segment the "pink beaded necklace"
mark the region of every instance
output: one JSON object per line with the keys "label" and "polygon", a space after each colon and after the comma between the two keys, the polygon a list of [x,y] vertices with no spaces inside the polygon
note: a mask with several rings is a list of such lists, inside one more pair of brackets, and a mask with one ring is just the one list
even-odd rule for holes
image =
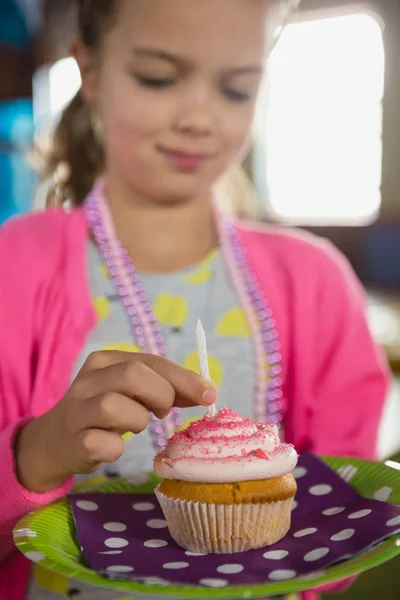
{"label": "pink beaded necklace", "polygon": [[[222,252],[233,283],[250,325],[255,355],[256,379],[254,409],[256,421],[277,424],[281,423],[283,405],[280,345],[279,336],[271,310],[250,263],[246,250],[242,247],[240,238],[231,219],[215,210],[215,215]],[[112,218],[104,194],[105,180],[100,178],[85,201],[85,212],[89,228],[99,248],[121,301],[127,312],[133,336],[143,353],[149,353],[161,356],[168,356],[168,350],[163,333],[148,299],[139,275],[125,249],[118,240]],[[153,445],[157,451],[163,448],[175,429],[182,424],[181,410],[175,407],[170,416],[162,422],[152,415],[149,429]]]}

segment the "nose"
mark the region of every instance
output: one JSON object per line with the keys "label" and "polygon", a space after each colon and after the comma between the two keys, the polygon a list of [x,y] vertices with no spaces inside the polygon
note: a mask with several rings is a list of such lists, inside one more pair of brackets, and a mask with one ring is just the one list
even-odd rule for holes
{"label": "nose", "polygon": [[212,93],[208,86],[202,84],[199,84],[188,87],[182,97],[177,110],[175,120],[175,129],[181,133],[195,137],[208,137],[213,131],[215,123],[215,101],[212,96]]}

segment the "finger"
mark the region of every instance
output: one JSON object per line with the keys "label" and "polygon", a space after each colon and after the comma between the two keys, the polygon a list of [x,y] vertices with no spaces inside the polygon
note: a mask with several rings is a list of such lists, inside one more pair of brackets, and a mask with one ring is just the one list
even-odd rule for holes
{"label": "finger", "polygon": [[[145,364],[141,362],[130,361],[109,366],[87,376],[74,386],[74,394],[78,390],[81,397],[96,396],[115,392],[139,401],[159,418],[165,418],[169,413],[174,403],[175,397],[175,390],[171,384]],[[85,388],[82,395],[82,387]]]}
{"label": "finger", "polygon": [[118,351],[97,351],[90,353],[82,366],[78,374],[78,376],[102,369],[122,362],[126,362],[128,356],[130,360],[133,354],[136,356],[136,353],[130,353],[126,352]]}
{"label": "finger", "polygon": [[81,429],[97,428],[111,430],[118,432],[122,431],[123,433],[128,431],[136,434],[142,432],[147,426],[149,422],[149,412],[142,404],[122,394],[114,392],[108,392],[108,393],[90,398],[81,404],[75,418],[80,421],[74,426]]}
{"label": "finger", "polygon": [[106,431],[102,429],[90,429],[81,432],[77,437],[77,467],[76,472],[91,472],[95,469],[102,463],[112,463],[119,459],[124,452],[125,445],[120,435],[114,432]]}
{"label": "finger", "polygon": [[146,365],[147,365],[164,378],[174,387],[176,401],[182,407],[191,407],[200,405],[207,406],[216,403],[217,394],[217,390],[215,385],[212,381],[208,381],[193,371],[187,369],[167,359],[152,355],[141,355]]}
{"label": "finger", "polygon": [[[93,372],[87,372],[74,382],[75,394],[82,398],[112,391],[116,391],[130,397],[138,397],[158,418],[164,418],[170,410],[176,398],[179,398],[178,404],[182,407],[201,405],[208,406],[216,402],[216,389],[214,384],[202,378],[198,375],[164,358],[152,355],[115,352],[105,353],[110,355],[110,365]],[[122,354],[128,359],[124,362],[112,362],[113,359],[120,359]]]}
{"label": "finger", "polygon": [[[209,405],[215,403],[217,394],[216,388],[213,382],[208,381],[192,371],[188,370],[165,358],[149,354],[115,351],[102,351],[92,353],[88,358],[81,370],[81,374],[105,368],[125,362],[139,362],[146,365],[166,379],[174,388],[182,406]],[[208,391],[210,392],[209,397],[203,398],[203,394]]]}
{"label": "finger", "polygon": [[176,396],[174,404],[175,407],[184,408],[188,408],[200,405],[208,407],[216,403],[217,399],[217,388],[212,389],[208,390],[204,393],[203,398],[201,403],[196,404],[184,397]]}

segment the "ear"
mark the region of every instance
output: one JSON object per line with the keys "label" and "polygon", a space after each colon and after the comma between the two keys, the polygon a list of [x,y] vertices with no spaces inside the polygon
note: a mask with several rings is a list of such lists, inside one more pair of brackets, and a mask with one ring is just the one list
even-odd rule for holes
{"label": "ear", "polygon": [[80,71],[82,83],[81,88],[81,92],[86,102],[91,106],[97,105],[98,93],[98,59],[96,59],[95,53],[86,46],[80,41],[76,41],[71,46],[71,53],[78,65]]}

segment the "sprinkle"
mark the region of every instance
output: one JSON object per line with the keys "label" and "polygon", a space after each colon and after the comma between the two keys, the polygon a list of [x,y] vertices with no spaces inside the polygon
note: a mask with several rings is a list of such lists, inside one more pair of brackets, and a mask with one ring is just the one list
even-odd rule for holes
{"label": "sprinkle", "polygon": [[252,452],[255,456],[261,459],[268,460],[270,460],[270,458],[265,452],[265,451],[260,448]]}
{"label": "sprinkle", "polygon": [[288,444],[282,443],[277,446],[274,451],[276,453],[281,454],[287,453],[294,448],[293,444]]}

